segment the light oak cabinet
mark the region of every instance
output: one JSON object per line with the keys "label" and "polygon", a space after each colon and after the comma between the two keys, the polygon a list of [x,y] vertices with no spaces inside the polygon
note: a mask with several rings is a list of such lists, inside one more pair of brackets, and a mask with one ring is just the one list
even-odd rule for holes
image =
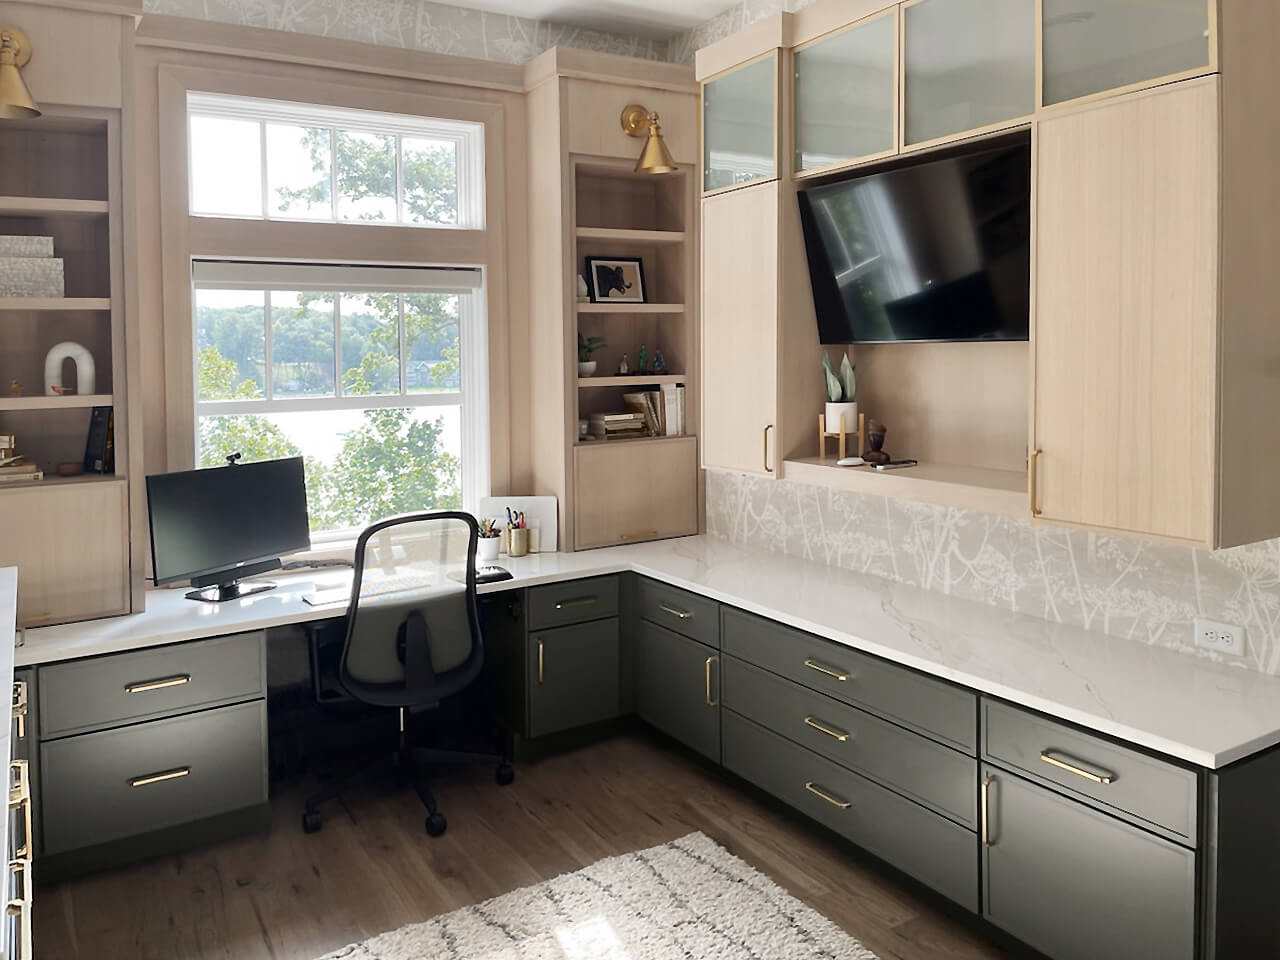
{"label": "light oak cabinet", "polygon": [[[698,496],[697,441],[693,435],[663,439],[627,441],[602,441],[575,447],[575,550],[696,534],[698,530]],[[621,496],[618,489],[620,478],[625,478],[626,490]]]}
{"label": "light oak cabinet", "polygon": [[779,186],[774,181],[702,199],[702,308],[702,462],[703,466],[760,474],[773,473],[776,464],[773,432],[777,422],[778,302],[778,222]]}
{"label": "light oak cabinet", "polygon": [[702,90],[703,191],[710,192],[777,176],[778,132],[777,118],[779,53],[775,51],[704,82]]}

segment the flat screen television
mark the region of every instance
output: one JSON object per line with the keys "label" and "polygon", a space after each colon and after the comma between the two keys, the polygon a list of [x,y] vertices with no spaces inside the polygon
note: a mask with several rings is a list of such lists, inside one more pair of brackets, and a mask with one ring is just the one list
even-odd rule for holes
{"label": "flat screen television", "polygon": [[808,188],[797,193],[821,344],[917,341],[999,341],[1028,339],[1030,302],[1030,139],[1021,136],[1017,141],[982,147]]}

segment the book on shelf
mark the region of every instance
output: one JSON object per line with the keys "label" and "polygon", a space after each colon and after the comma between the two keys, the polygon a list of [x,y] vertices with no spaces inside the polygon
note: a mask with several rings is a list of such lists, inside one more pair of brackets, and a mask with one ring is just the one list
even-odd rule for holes
{"label": "book on shelf", "polygon": [[623,414],[617,413],[592,415],[589,420],[589,434],[609,438],[620,436],[644,436],[648,429],[644,413],[632,412]]}
{"label": "book on shelf", "polygon": [[654,393],[650,391],[636,391],[623,394],[623,400],[631,410],[643,416],[649,435],[656,436],[661,435],[661,427],[658,408],[654,401]]}
{"label": "book on shelf", "polygon": [[685,432],[685,391],[683,385],[671,383],[661,385],[662,408],[664,412],[662,420],[663,426],[663,436],[682,436]]}
{"label": "book on shelf", "polygon": [[83,462],[84,471],[89,473],[108,474],[114,472],[114,425],[113,408],[109,406],[96,406],[91,409],[90,422]]}
{"label": "book on shelf", "polygon": [[36,482],[44,479],[44,472],[33,464],[21,463],[0,467],[0,484],[9,483]]}

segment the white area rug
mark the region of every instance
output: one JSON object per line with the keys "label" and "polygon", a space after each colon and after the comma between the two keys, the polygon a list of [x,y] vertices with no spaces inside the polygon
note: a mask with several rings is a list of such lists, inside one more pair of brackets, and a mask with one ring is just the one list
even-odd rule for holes
{"label": "white area rug", "polygon": [[320,960],[664,960],[681,957],[687,960],[876,960],[876,956],[832,923],[699,832],[671,843],[597,862],[587,868],[340,949]]}

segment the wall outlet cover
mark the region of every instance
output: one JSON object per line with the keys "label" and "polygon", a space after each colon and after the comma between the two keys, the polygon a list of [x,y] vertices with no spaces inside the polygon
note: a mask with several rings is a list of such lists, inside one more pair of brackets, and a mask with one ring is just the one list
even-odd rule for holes
{"label": "wall outlet cover", "polygon": [[1202,619],[1197,619],[1194,625],[1196,646],[1236,656],[1244,656],[1246,652],[1245,627]]}

